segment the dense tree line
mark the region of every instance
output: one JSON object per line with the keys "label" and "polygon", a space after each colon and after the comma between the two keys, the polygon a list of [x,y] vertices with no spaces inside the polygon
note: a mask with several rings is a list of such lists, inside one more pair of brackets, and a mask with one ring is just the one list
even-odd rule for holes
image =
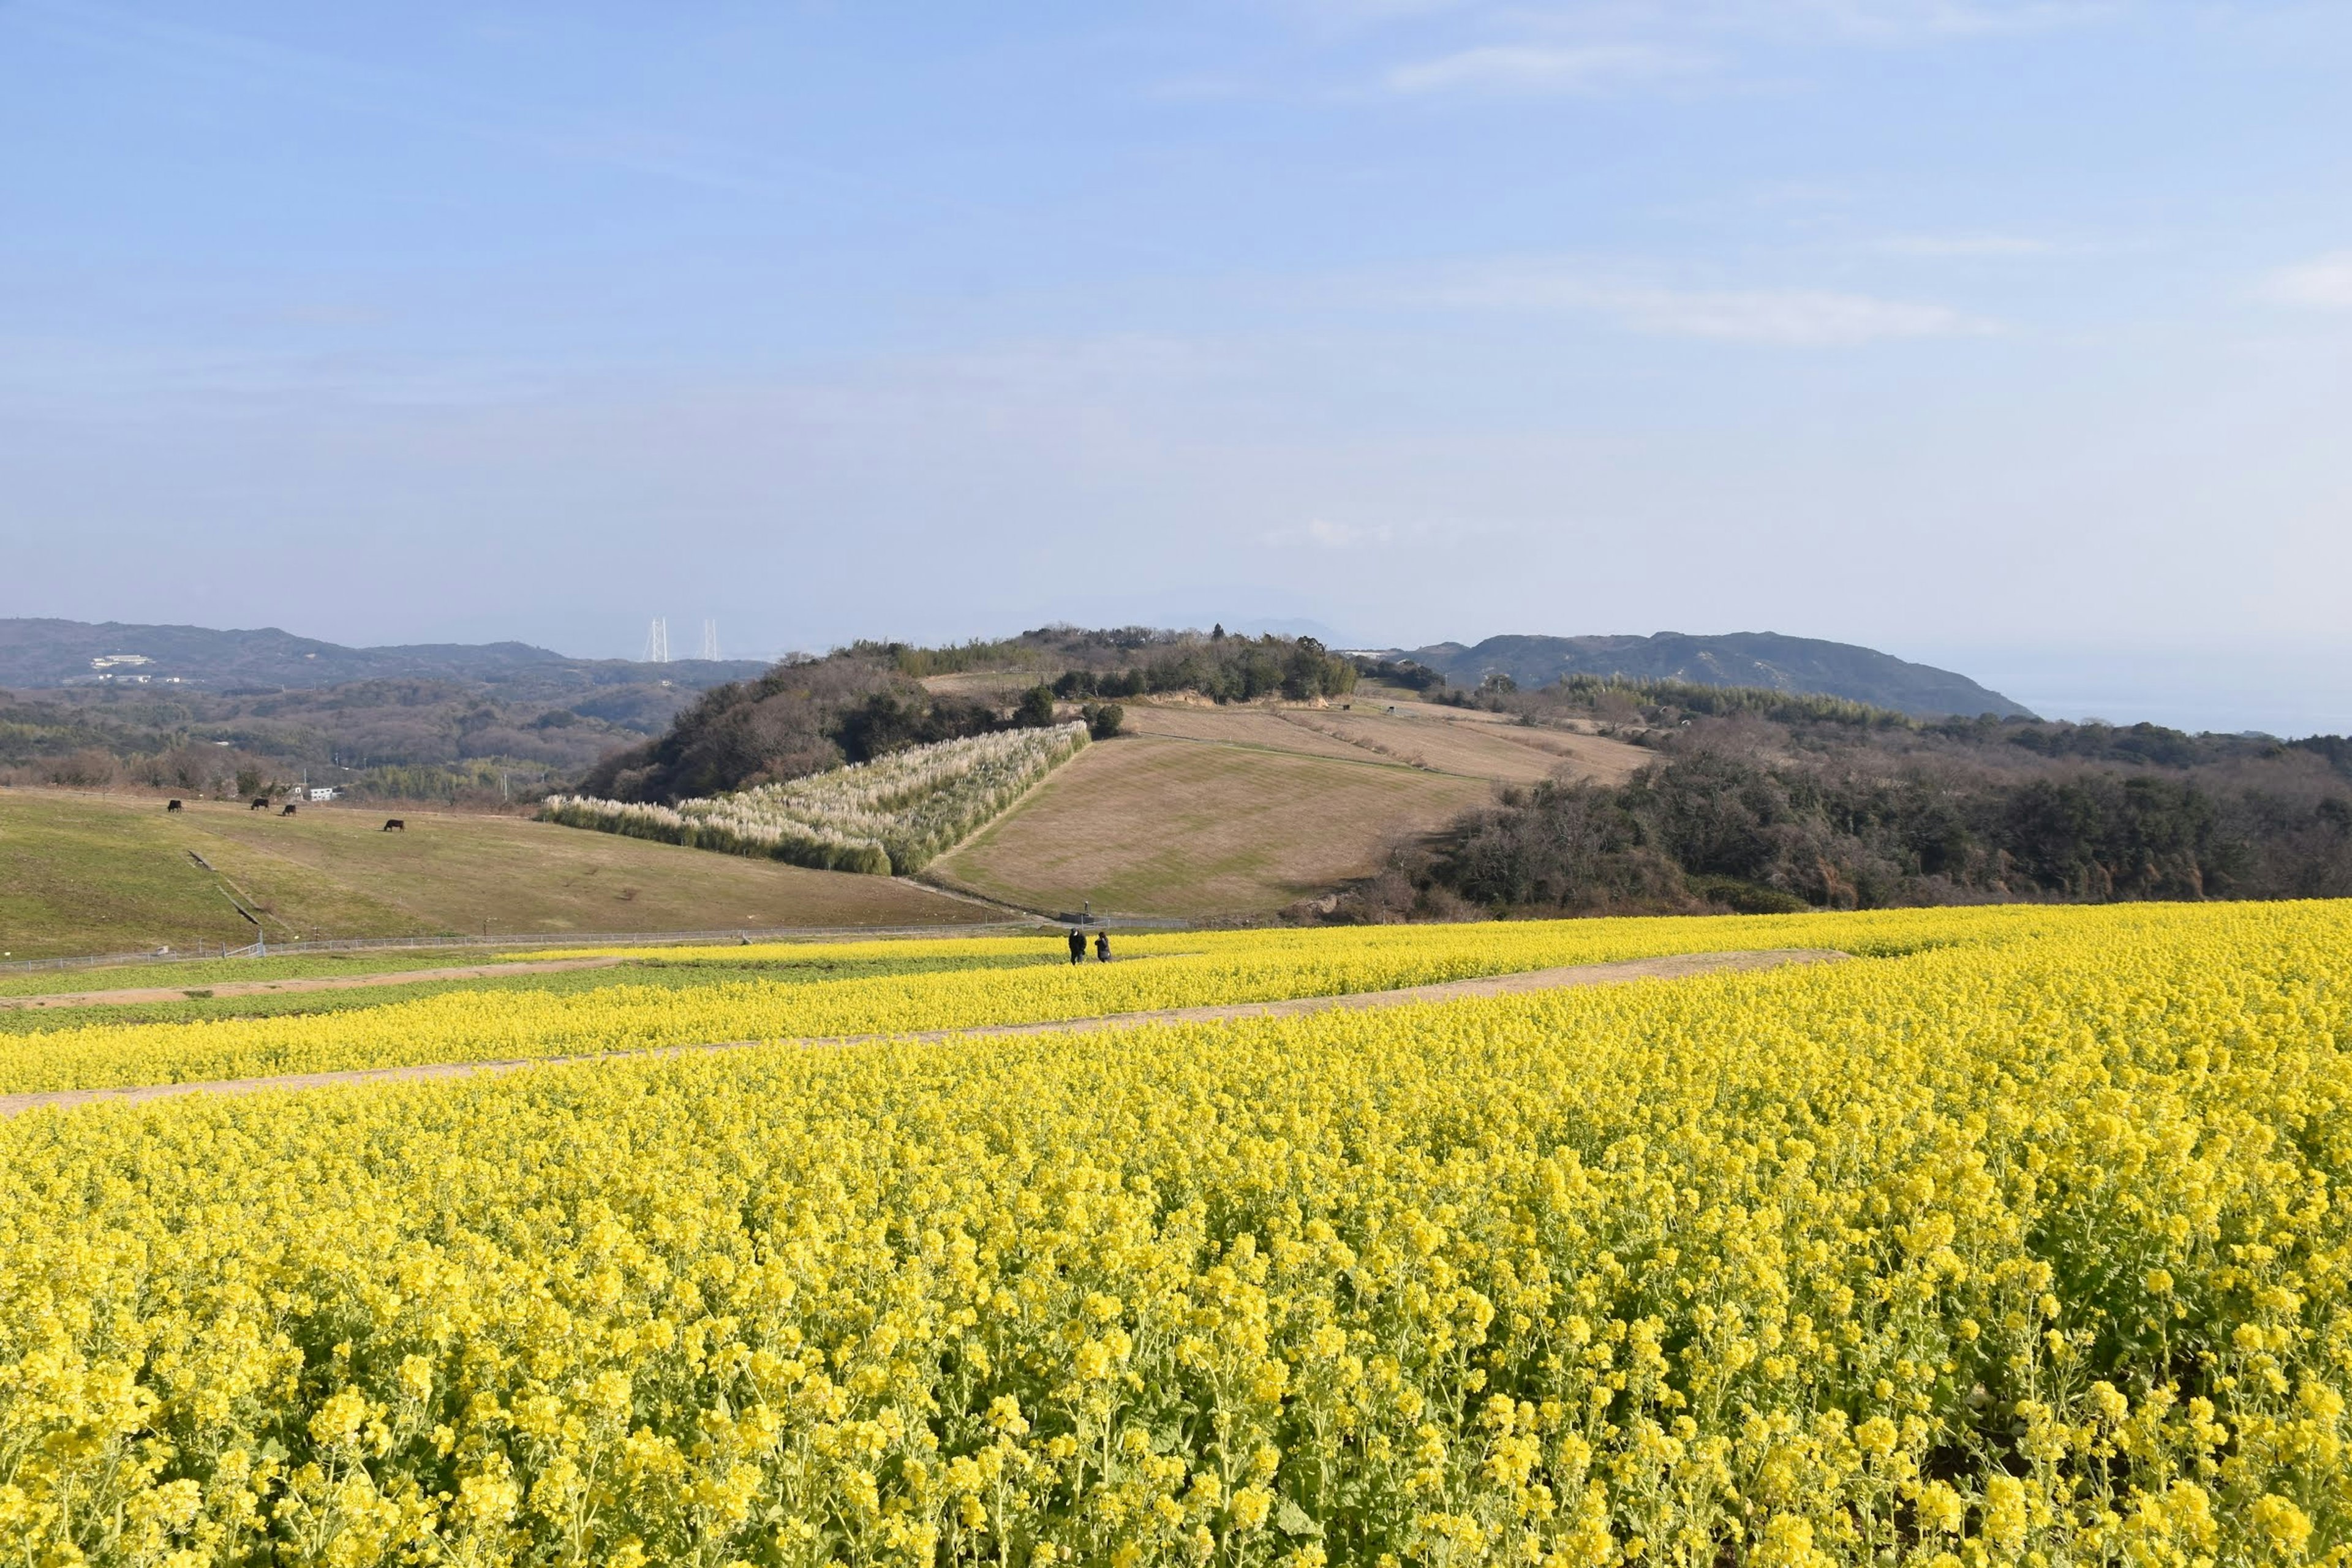
{"label": "dense tree line", "polygon": [[2254,791],[2221,796],[2189,780],[2090,772],[2063,778],[1961,781],[1922,774],[1884,779],[1700,755],[1650,769],[1621,787],[1548,784],[1509,793],[1464,821],[1455,843],[1429,868],[1432,882],[1484,907],[1605,909],[1717,903],[1741,910],[1874,907],[2003,899],[2116,900],[2352,895],[2352,799],[2334,795],[2308,804]]}
{"label": "dense tree line", "polygon": [[[1358,661],[1330,653],[1313,637],[1228,635],[1220,625],[1207,633],[1134,626],[1097,629],[1050,625],[1010,637],[928,648],[898,642],[859,641],[832,656],[881,663],[912,679],[972,672],[1058,672],[1052,693],[1063,700],[1191,691],[1223,703],[1277,696],[1302,701],[1352,690],[1359,673]],[[1444,678],[1416,666],[1398,675],[1408,683],[1417,676],[1442,687]]]}
{"label": "dense tree line", "polygon": [[2161,727],[1987,720],[1921,723],[1856,704],[1777,693],[1595,683],[1580,690],[1554,689],[1516,706],[1528,723],[1563,714],[1656,750],[1659,761],[1620,785],[1557,782],[1504,791],[1435,842],[1407,849],[1387,872],[1341,900],[1339,918],[1387,919],[1475,911],[1770,910],[2018,900],[2084,900],[2352,896],[2352,744],[2332,736],[2291,742],[2261,736],[2191,735]]}
{"label": "dense tree line", "polygon": [[1222,703],[1278,696],[1295,702],[1341,695],[1353,690],[1360,673],[1354,661],[1330,653],[1314,637],[1227,637],[1219,630],[1209,637],[1144,651],[1132,662],[1107,669],[1077,668],[1066,670],[1053,685],[1055,695],[1066,699],[1093,697],[1125,698],[1169,692],[1192,692]]}
{"label": "dense tree line", "polygon": [[1361,679],[1425,695],[1460,696],[1449,691],[1447,679],[1442,673],[1411,659],[1391,659],[1360,656],[1352,659]]}

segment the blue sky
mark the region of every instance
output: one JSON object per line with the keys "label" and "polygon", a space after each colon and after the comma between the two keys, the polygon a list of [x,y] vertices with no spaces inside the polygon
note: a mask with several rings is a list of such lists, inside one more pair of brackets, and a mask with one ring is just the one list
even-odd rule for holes
{"label": "blue sky", "polygon": [[709,616],[730,652],[995,633],[1047,621],[1313,619],[1363,642],[1412,644],[1497,633],[1767,629],[1864,642],[1965,670],[2047,710],[2294,732],[2352,729],[2352,7],[2108,0],[1692,0],[1498,5],[1332,0],[1162,6],[123,5],[0,0],[0,614],[264,626],[354,642],[520,637],[582,653],[635,653],[656,614],[682,650]]}

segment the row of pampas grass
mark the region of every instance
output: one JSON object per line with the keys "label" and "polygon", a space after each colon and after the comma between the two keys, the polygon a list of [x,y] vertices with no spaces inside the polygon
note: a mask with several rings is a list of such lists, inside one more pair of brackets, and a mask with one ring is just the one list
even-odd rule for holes
{"label": "row of pampas grass", "polygon": [[1034,784],[1088,744],[1087,725],[1010,731],[920,746],[818,774],[668,806],[569,795],[548,796],[540,816],[564,825],[836,870],[875,874],[910,875],[1000,815]]}

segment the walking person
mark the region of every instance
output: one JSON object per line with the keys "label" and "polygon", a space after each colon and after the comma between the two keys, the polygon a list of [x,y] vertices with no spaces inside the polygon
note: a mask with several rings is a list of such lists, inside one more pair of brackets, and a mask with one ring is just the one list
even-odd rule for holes
{"label": "walking person", "polygon": [[1098,963],[1107,963],[1111,961],[1110,946],[1107,929],[1097,931],[1095,940],[1095,955]]}
{"label": "walking person", "polygon": [[1083,963],[1086,950],[1086,940],[1082,931],[1074,925],[1067,932],[1067,942],[1070,963],[1075,966]]}

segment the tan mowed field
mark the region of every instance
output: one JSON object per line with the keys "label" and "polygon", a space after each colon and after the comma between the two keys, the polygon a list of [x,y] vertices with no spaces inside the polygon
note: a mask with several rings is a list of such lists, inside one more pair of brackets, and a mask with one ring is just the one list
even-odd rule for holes
{"label": "tan mowed field", "polygon": [[1257,705],[1218,708],[1152,703],[1126,704],[1125,732],[1326,756],[1355,762],[1384,760],[1345,740],[1326,736],[1289,721],[1276,710]]}
{"label": "tan mowed field", "polygon": [[1268,704],[1216,706],[1146,700],[1127,704],[1128,735],[1089,750],[997,824],[932,867],[937,880],[1034,910],[1076,910],[1087,900],[1099,911],[1192,917],[1260,916],[1377,870],[1396,843],[1429,834],[1487,797],[1495,783],[1527,784],[1555,777],[1618,782],[1654,758],[1645,750],[1601,737],[1497,722],[1496,716],[1422,704],[1391,715],[1384,703],[1323,707]]}
{"label": "tan mowed field", "polygon": [[927,876],[1031,909],[1075,910],[1089,900],[1097,911],[1198,918],[1262,914],[1377,870],[1390,847],[1402,837],[1428,833],[1489,795],[1490,783],[1382,763],[1139,734],[1096,744],[1051,775],[1024,805],[932,866]]}
{"label": "tan mowed field", "polygon": [[1654,754],[1619,742],[1547,730],[1437,718],[1403,717],[1366,710],[1301,710],[1282,714],[1287,725],[1359,747],[1370,753],[1444,772],[1524,784],[1559,776],[1616,783],[1655,758]]}
{"label": "tan mowed field", "polygon": [[1336,757],[1387,762],[1439,772],[1513,783],[1532,783],[1549,777],[1589,778],[1613,784],[1654,759],[1654,753],[1622,742],[1592,735],[1520,726],[1483,712],[1422,704],[1403,705],[1393,714],[1378,701],[1346,706],[1255,705],[1220,708],[1149,703],[1129,706],[1127,728],[1132,731]]}

